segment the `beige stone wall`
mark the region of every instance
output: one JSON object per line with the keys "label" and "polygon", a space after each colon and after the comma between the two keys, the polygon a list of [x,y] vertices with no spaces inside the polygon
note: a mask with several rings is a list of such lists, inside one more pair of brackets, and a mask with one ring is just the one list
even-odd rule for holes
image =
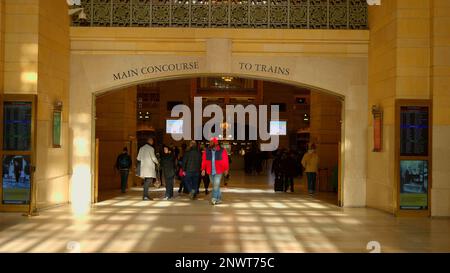
{"label": "beige stone wall", "polygon": [[38,90],[37,74],[38,72],[38,48],[39,4],[39,0],[25,0],[21,1],[9,0],[4,0],[5,16],[5,24],[4,28],[5,32],[4,57],[4,92],[15,94],[37,94]]}
{"label": "beige stone wall", "polygon": [[395,99],[430,99],[430,11],[430,1],[407,1],[398,0],[394,1],[385,1],[381,6],[369,8],[369,20],[371,32],[371,40],[369,54],[369,106],[380,105],[384,113],[383,136],[383,152],[372,152],[373,144],[373,136],[372,117],[369,111],[369,143],[367,200],[368,206],[382,209],[393,213],[396,209],[397,192],[395,166],[395,113]]}
{"label": "beige stone wall", "polygon": [[[39,0],[38,27],[38,71],[37,138],[37,168],[35,177],[38,207],[44,207],[67,202],[69,198],[69,133],[68,129],[69,109],[69,67],[70,57],[69,18],[67,14],[67,4],[63,1]],[[62,139],[61,148],[53,148],[52,141],[52,115],[54,107],[56,101],[61,101],[63,105],[62,120]]]}
{"label": "beige stone wall", "polygon": [[4,45],[5,41],[4,34],[4,26],[5,14],[4,1],[0,1],[0,94],[4,93],[3,92],[3,85],[4,61]]}
{"label": "beige stone wall", "polygon": [[382,209],[391,212],[395,212],[397,206],[396,201],[397,187],[395,183],[395,125],[395,99],[433,99],[434,110],[433,117],[433,154],[431,204],[432,208],[432,216],[450,216],[448,172],[446,165],[449,155],[448,145],[449,133],[449,86],[450,34],[448,26],[450,21],[450,4],[446,1],[434,0],[412,1],[397,0],[395,1],[384,1],[380,7],[369,7],[369,18],[371,33],[371,39],[369,53],[369,107],[373,105],[380,105],[384,111],[384,119],[383,150],[380,154],[372,152],[373,143],[372,130],[372,118],[369,112],[369,144],[367,198],[368,206]]}
{"label": "beige stone wall", "polygon": [[[116,158],[122,151],[123,147],[128,147],[131,155],[136,155],[136,151],[131,150],[131,141],[136,138],[136,86],[119,90],[100,96],[96,100],[96,118],[95,122],[96,128],[96,136],[99,140],[99,160],[98,185],[100,200],[102,197],[102,191],[120,190],[120,175],[115,169]],[[129,183],[131,186],[134,176],[130,174],[129,179]]]}
{"label": "beige stone wall", "polygon": [[297,130],[308,126],[304,126],[302,122],[299,122],[304,118],[301,116],[296,116],[297,112],[295,110],[295,101],[296,95],[305,95],[306,93],[309,98],[309,90],[299,88],[295,86],[282,84],[271,82],[264,82],[263,92],[263,105],[270,105],[273,103],[286,103],[286,112],[280,112],[280,120],[288,120],[288,136],[280,136],[279,140],[281,148],[290,149],[290,134],[297,132]]}
{"label": "beige stone wall", "polygon": [[[190,106],[192,101],[191,94],[191,79],[182,79],[182,80],[162,82],[158,85],[160,89],[160,102],[159,109],[155,109],[152,114],[152,119],[150,123],[157,128],[159,128],[165,131],[166,127],[165,123],[167,118],[170,118],[172,112],[167,110],[167,102],[172,101],[182,101],[186,105]],[[175,143],[170,135],[164,134],[164,138],[163,140],[165,144]],[[158,113],[155,112],[158,111]]]}
{"label": "beige stone wall", "polygon": [[[70,43],[69,34],[69,19],[67,15],[67,5],[64,1],[38,0],[5,0],[0,2],[5,13],[4,20],[4,70],[2,74],[4,81],[4,92],[8,94],[37,94],[36,172],[34,178],[36,184],[37,208],[63,203],[67,203],[69,194],[69,139],[68,124],[69,102],[68,98],[69,84]],[[56,101],[63,101],[62,140],[62,148],[54,149],[52,143],[52,113]]]}
{"label": "beige stone wall", "polygon": [[450,170],[448,165],[450,154],[450,26],[450,1],[444,0],[434,0],[432,3],[432,13],[433,17],[432,24],[432,67],[431,71],[432,75],[433,118],[433,175],[432,200],[432,215],[437,216],[450,216]]}
{"label": "beige stone wall", "polygon": [[369,22],[371,31],[371,35],[369,55],[369,108],[373,105],[378,105],[382,107],[384,115],[383,130],[383,147],[381,152],[372,152],[373,146],[373,128],[372,123],[373,119],[369,110],[368,157],[367,200],[367,206],[377,208],[393,213],[395,209],[394,199],[395,201],[394,190],[395,184],[394,175],[395,159],[394,134],[395,112],[396,83],[397,67],[397,53],[396,49],[397,41],[397,26],[396,15],[397,1],[384,1],[382,6],[373,8],[369,8]]}
{"label": "beige stone wall", "polygon": [[317,151],[320,161],[319,168],[323,170],[320,171],[320,179],[322,180],[320,184],[320,190],[325,191],[333,191],[330,177],[331,177],[334,167],[338,166],[339,152],[339,144],[341,141],[341,123],[342,107],[340,99],[329,95],[316,92],[311,92],[311,142],[317,144]]}

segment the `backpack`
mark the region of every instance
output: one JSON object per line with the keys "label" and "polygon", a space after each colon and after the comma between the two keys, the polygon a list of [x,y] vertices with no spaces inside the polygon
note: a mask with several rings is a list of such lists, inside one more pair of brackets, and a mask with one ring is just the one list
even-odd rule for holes
{"label": "backpack", "polygon": [[119,169],[129,169],[129,168],[131,164],[129,156],[125,155],[124,155],[119,158],[118,165]]}

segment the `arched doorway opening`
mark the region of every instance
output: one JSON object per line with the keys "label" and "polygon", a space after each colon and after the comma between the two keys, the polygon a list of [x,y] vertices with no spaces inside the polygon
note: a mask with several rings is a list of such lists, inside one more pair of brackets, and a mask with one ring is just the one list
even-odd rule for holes
{"label": "arched doorway opening", "polygon": [[[96,150],[95,190],[96,201],[101,201],[120,195],[120,176],[114,168],[116,157],[126,146],[134,161],[138,150],[145,142],[148,137],[155,137],[158,148],[163,144],[181,149],[183,141],[175,141],[167,131],[167,120],[173,119],[170,115],[173,107],[180,104],[192,106],[194,97],[202,97],[203,106],[214,104],[225,110],[226,105],[278,105],[280,110],[279,116],[280,126],[284,126],[277,151],[271,152],[263,152],[258,149],[259,143],[248,139],[249,132],[254,126],[247,117],[245,127],[245,140],[235,140],[229,135],[219,135],[231,158],[231,178],[227,186],[231,189],[250,189],[273,190],[275,178],[272,172],[273,161],[283,150],[295,162],[294,179],[294,194],[307,194],[306,176],[301,167],[301,159],[307,151],[308,144],[313,143],[317,145],[317,151],[321,159],[318,172],[317,197],[338,205],[340,200],[340,145],[342,137],[342,128],[343,98],[317,89],[261,79],[237,77],[225,75],[216,76],[182,78],[144,83],[95,95],[95,128]],[[139,192],[142,181],[135,176],[132,168],[127,185],[134,192]],[[155,189],[162,200],[163,188]],[[208,139],[202,139],[198,142],[204,145]],[[177,191],[180,181],[176,181],[175,187]],[[204,117],[202,125],[209,119]]]}

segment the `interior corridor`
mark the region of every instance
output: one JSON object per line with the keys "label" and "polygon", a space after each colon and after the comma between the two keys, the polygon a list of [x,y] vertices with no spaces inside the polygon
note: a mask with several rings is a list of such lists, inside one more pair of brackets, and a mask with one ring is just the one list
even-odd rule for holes
{"label": "interior corridor", "polygon": [[208,253],[231,252],[369,252],[366,248],[368,241],[380,241],[382,252],[450,252],[450,219],[400,218],[372,209],[358,208],[339,208],[327,200],[327,194],[322,193],[313,199],[303,192],[304,182],[296,181],[296,193],[274,193],[267,178],[255,176],[238,176],[242,179],[232,179],[227,187],[223,189],[224,203],[216,206],[211,206],[202,188],[198,200],[190,201],[187,195],[178,196],[172,201],[162,201],[164,189],[152,189],[153,201],[142,201],[140,189],[135,188],[126,194],[95,205],[89,215],[82,217],[72,215],[69,205],[41,212],[40,216],[28,219],[17,214],[0,214],[0,252],[182,252]]}

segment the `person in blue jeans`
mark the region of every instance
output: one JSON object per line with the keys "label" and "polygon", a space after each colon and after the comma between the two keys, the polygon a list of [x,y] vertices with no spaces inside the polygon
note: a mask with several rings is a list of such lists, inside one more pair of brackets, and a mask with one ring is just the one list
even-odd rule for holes
{"label": "person in blue jeans", "polygon": [[203,152],[201,170],[202,168],[202,176],[209,175],[212,186],[213,187],[212,192],[211,204],[214,205],[218,204],[222,202],[222,197],[220,189],[220,185],[223,175],[227,176],[229,171],[229,163],[228,154],[226,149],[222,148],[219,144],[218,138],[213,137],[211,140],[207,149]]}
{"label": "person in blue jeans", "polygon": [[185,185],[188,190],[190,195],[190,199],[193,200],[196,198],[200,176],[202,157],[201,153],[198,148],[196,141],[191,141],[189,148],[185,154],[183,161],[182,167],[185,173]]}
{"label": "person in blue jeans", "polygon": [[304,156],[301,162],[305,170],[306,176],[307,174],[308,186],[308,191],[311,196],[315,194],[316,192],[316,187],[315,189],[319,163],[319,159],[318,155],[316,151],[316,146],[315,144],[311,144],[308,151]]}
{"label": "person in blue jeans", "polygon": [[116,166],[117,170],[119,170],[121,177],[121,191],[122,193],[126,193],[129,171],[132,165],[132,160],[129,154],[128,155],[128,151],[127,147],[124,147],[122,152],[118,157],[116,161]]}

